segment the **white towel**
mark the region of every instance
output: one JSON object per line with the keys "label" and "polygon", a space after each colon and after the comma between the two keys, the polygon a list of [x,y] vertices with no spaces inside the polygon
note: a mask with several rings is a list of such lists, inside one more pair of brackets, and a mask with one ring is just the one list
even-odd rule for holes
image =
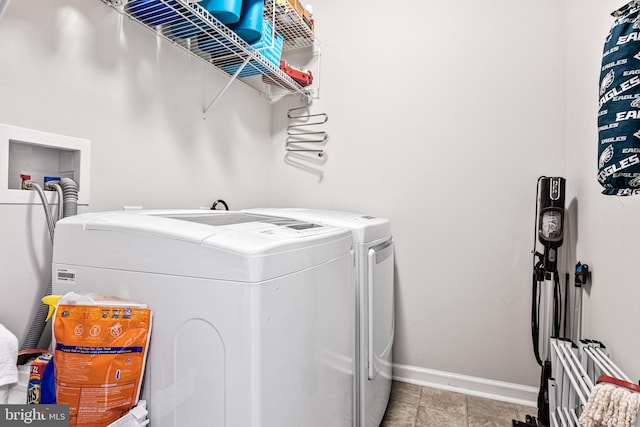
{"label": "white towel", "polygon": [[579,420],[581,426],[588,427],[604,427],[608,426],[625,427],[632,427],[636,425],[637,414],[640,407],[640,393],[635,392],[606,382],[601,382],[594,387],[589,397],[588,403],[583,411]]}
{"label": "white towel", "polygon": [[1,324],[0,325],[0,386],[13,385],[18,382],[17,358],[18,352],[18,341],[15,335]]}

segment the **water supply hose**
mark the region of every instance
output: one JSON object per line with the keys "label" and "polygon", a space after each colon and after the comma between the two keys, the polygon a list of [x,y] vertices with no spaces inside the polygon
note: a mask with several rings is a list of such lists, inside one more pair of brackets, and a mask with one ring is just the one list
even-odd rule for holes
{"label": "water supply hose", "polygon": [[[45,289],[38,300],[39,305],[35,316],[33,319],[26,337],[20,348],[21,350],[33,348],[37,348],[46,325],[46,321],[49,309],[48,306],[42,303],[42,298],[52,294],[52,280],[50,278]],[[65,217],[77,215],[78,186],[74,180],[67,178],[62,178],[59,185],[62,189],[63,199],[62,209]],[[28,188],[34,189],[39,192],[45,211],[46,216],[48,210],[47,223],[50,224],[50,232],[52,243],[54,234],[55,223],[53,220],[49,206],[40,187],[36,184],[29,181],[26,184]]]}
{"label": "water supply hose", "polygon": [[54,234],[55,222],[54,222],[50,207],[47,201],[42,188],[38,184],[31,181],[25,181],[24,186],[28,189],[35,190],[39,196],[41,200],[45,214],[46,219],[52,244],[54,239]]}
{"label": "water supply hose", "polygon": [[62,219],[64,214],[63,205],[63,192],[62,188],[59,183],[59,181],[50,181],[45,184],[45,189],[56,191],[58,196],[58,211],[57,220]]}

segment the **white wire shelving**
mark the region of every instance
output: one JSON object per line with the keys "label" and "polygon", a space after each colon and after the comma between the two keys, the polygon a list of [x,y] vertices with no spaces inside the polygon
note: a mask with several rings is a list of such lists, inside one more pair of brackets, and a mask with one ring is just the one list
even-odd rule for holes
{"label": "white wire shelving", "polygon": [[311,94],[309,90],[303,87],[282,71],[273,59],[267,59],[267,50],[273,49],[277,34],[282,35],[282,52],[307,47],[318,48],[319,42],[307,21],[293,8],[287,0],[265,0],[264,19],[270,24],[273,31],[271,35],[272,45],[253,46],[245,42],[198,3],[187,0],[155,0],[151,1],[131,0],[101,0],[105,3],[159,36],[167,40],[229,76],[229,80],[225,86],[204,110],[205,116],[235,80],[241,81],[272,102],[276,101],[288,95],[297,95],[309,102]]}

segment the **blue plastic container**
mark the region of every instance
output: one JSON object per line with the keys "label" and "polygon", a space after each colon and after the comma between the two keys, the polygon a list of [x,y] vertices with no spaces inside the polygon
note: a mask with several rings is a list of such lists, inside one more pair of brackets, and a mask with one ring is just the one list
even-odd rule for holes
{"label": "blue plastic container", "polygon": [[214,58],[218,56],[227,55],[231,51],[233,51],[234,47],[231,42],[221,35],[207,34],[205,36],[204,32],[201,37],[197,37],[198,41],[198,47],[204,52],[210,53]]}
{"label": "blue plastic container", "polygon": [[[146,24],[151,26],[155,26],[170,23],[178,19],[180,15],[171,7],[159,0],[133,0],[126,5],[125,10]],[[168,3],[173,6],[177,6],[177,2],[173,1]]]}
{"label": "blue plastic container", "polygon": [[199,4],[203,7],[223,24],[230,24],[237,23],[240,19],[242,4],[242,0],[204,0]]}
{"label": "blue plastic container", "polygon": [[[277,68],[279,68],[283,44],[283,37],[276,33],[274,38],[272,34],[272,25],[265,21],[263,24],[262,38],[257,42],[252,45],[254,49],[258,50],[260,54]],[[269,74],[271,71],[260,63],[252,60],[240,72],[239,77],[246,77],[261,74]],[[223,67],[227,72],[232,74],[236,72],[241,64],[236,64]]]}
{"label": "blue plastic container", "polygon": [[202,31],[207,28],[206,23],[195,15],[196,14],[189,13],[188,16],[189,19],[182,19],[173,23],[171,27],[172,34],[177,37],[184,39],[188,39],[193,37],[197,35]]}
{"label": "blue plastic container", "polygon": [[238,36],[248,43],[251,44],[258,42],[262,36],[264,5],[264,0],[243,0],[242,5],[240,19],[237,23],[229,26]]}
{"label": "blue plastic container", "polygon": [[277,33],[273,35],[273,28],[271,24],[264,21],[262,29],[262,38],[257,42],[252,44],[252,47],[260,53],[264,57],[278,67],[282,51],[283,37]]}

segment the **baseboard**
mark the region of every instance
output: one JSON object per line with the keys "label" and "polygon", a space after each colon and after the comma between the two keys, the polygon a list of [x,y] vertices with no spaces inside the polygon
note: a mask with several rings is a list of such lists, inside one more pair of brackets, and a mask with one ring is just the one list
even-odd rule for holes
{"label": "baseboard", "polygon": [[526,406],[537,407],[538,388],[529,386],[446,372],[406,365],[393,364],[393,379],[399,381],[452,391]]}

